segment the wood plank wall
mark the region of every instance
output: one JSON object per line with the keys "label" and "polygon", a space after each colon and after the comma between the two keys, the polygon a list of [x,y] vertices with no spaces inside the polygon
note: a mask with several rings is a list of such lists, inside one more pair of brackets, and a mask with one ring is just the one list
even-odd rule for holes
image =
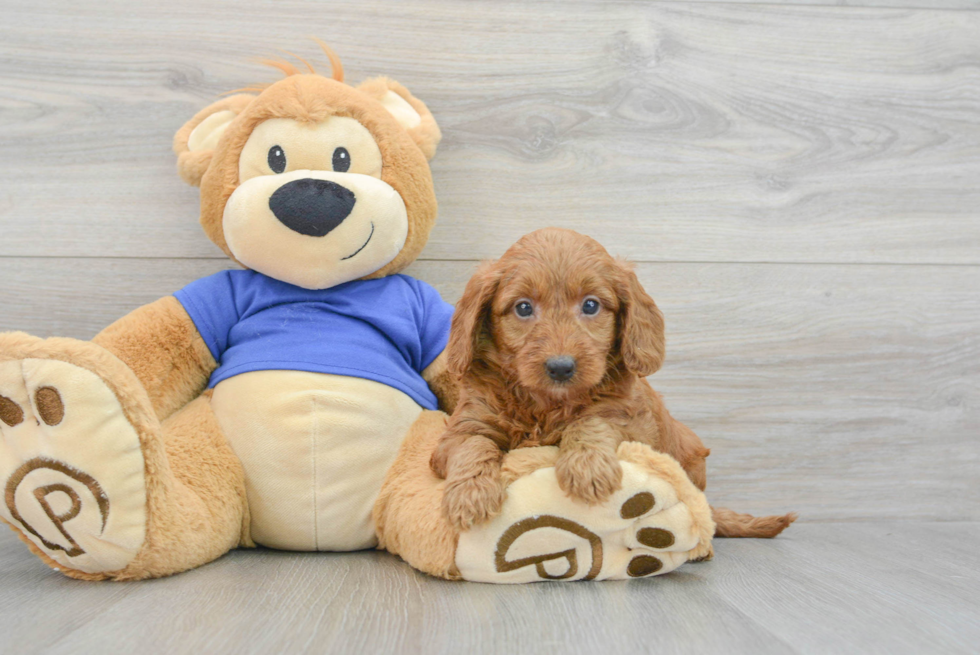
{"label": "wood plank wall", "polygon": [[428,103],[446,135],[433,166],[441,218],[421,259],[410,270],[455,302],[478,260],[496,256],[527,230],[560,225],[594,235],[614,253],[630,257],[667,317],[669,357],[653,380],[674,414],[692,426],[713,449],[709,475],[712,502],[754,511],[799,510],[803,519],[980,519],[980,14],[977,0],[873,0],[769,4],[703,2],[358,2],[181,0],[165,3],[6,2],[0,27],[0,329],[88,338],[114,318],[229,264],[197,227],[197,192],[178,181],[169,142],[184,120],[225,91],[277,78],[253,59],[282,48],[318,59],[311,33],[337,48],[352,82],[377,74],[392,75]]}

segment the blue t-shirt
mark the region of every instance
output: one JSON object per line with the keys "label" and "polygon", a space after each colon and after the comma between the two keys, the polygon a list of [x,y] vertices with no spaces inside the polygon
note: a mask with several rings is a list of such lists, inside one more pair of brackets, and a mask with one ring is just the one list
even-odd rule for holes
{"label": "blue t-shirt", "polygon": [[223,380],[245,372],[268,370],[295,370],[336,374],[375,380],[403,391],[424,408],[437,409],[437,400],[420,374],[445,349],[453,310],[428,283],[403,275],[348,282],[325,290],[307,290],[252,271],[227,270],[196,281],[174,294],[188,313],[219,365],[210,378],[209,388]]}

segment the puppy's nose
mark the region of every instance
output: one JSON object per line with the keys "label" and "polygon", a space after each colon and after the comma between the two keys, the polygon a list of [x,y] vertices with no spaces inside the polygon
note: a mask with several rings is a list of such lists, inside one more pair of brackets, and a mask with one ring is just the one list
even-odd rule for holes
{"label": "puppy's nose", "polygon": [[304,235],[318,237],[324,236],[341,224],[351,212],[355,203],[355,194],[348,189],[334,182],[318,179],[306,178],[288,182],[275,191],[269,199],[269,207],[279,221],[292,230]]}
{"label": "puppy's nose", "polygon": [[556,381],[567,381],[574,375],[576,367],[576,362],[574,358],[570,356],[559,356],[548,359],[546,363],[546,367],[549,377]]}

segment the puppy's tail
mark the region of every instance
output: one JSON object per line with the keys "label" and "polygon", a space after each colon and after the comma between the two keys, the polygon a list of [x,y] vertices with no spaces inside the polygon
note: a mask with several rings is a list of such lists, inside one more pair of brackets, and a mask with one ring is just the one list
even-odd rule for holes
{"label": "puppy's tail", "polygon": [[712,517],[716,524],[716,530],[715,535],[719,537],[739,537],[772,538],[780,533],[796,520],[798,515],[794,512],[780,516],[776,515],[757,517],[747,514],[740,514],[729,509],[712,507]]}

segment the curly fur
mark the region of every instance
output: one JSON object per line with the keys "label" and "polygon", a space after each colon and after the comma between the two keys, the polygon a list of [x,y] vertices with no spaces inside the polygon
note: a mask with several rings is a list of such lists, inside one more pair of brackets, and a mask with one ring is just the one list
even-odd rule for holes
{"label": "curly fur", "polygon": [[[447,480],[444,507],[451,522],[461,530],[494,517],[506,496],[499,466],[504,452],[528,446],[557,445],[561,448],[555,466],[559,484],[569,496],[590,504],[601,503],[620,487],[622,472],[616,452],[622,441],[642,442],[677,459],[697,488],[705,489],[705,459],[710,452],[694,432],[672,417],[645,378],[660,368],[664,357],[664,317],[627,263],[612,258],[598,242],[570,230],[550,228],[527,234],[495,262],[486,263],[469,282],[455,312],[448,349],[448,370],[461,381],[458,405],[430,461],[433,472]],[[791,515],[766,520],[717,509],[719,536],[775,536],[796,517]],[[550,379],[545,364],[549,357],[572,356],[577,366],[571,379],[560,382]],[[526,300],[534,306],[534,316],[522,319],[515,312],[516,303]],[[585,315],[581,308],[585,298],[598,299],[601,309],[594,315]]]}

